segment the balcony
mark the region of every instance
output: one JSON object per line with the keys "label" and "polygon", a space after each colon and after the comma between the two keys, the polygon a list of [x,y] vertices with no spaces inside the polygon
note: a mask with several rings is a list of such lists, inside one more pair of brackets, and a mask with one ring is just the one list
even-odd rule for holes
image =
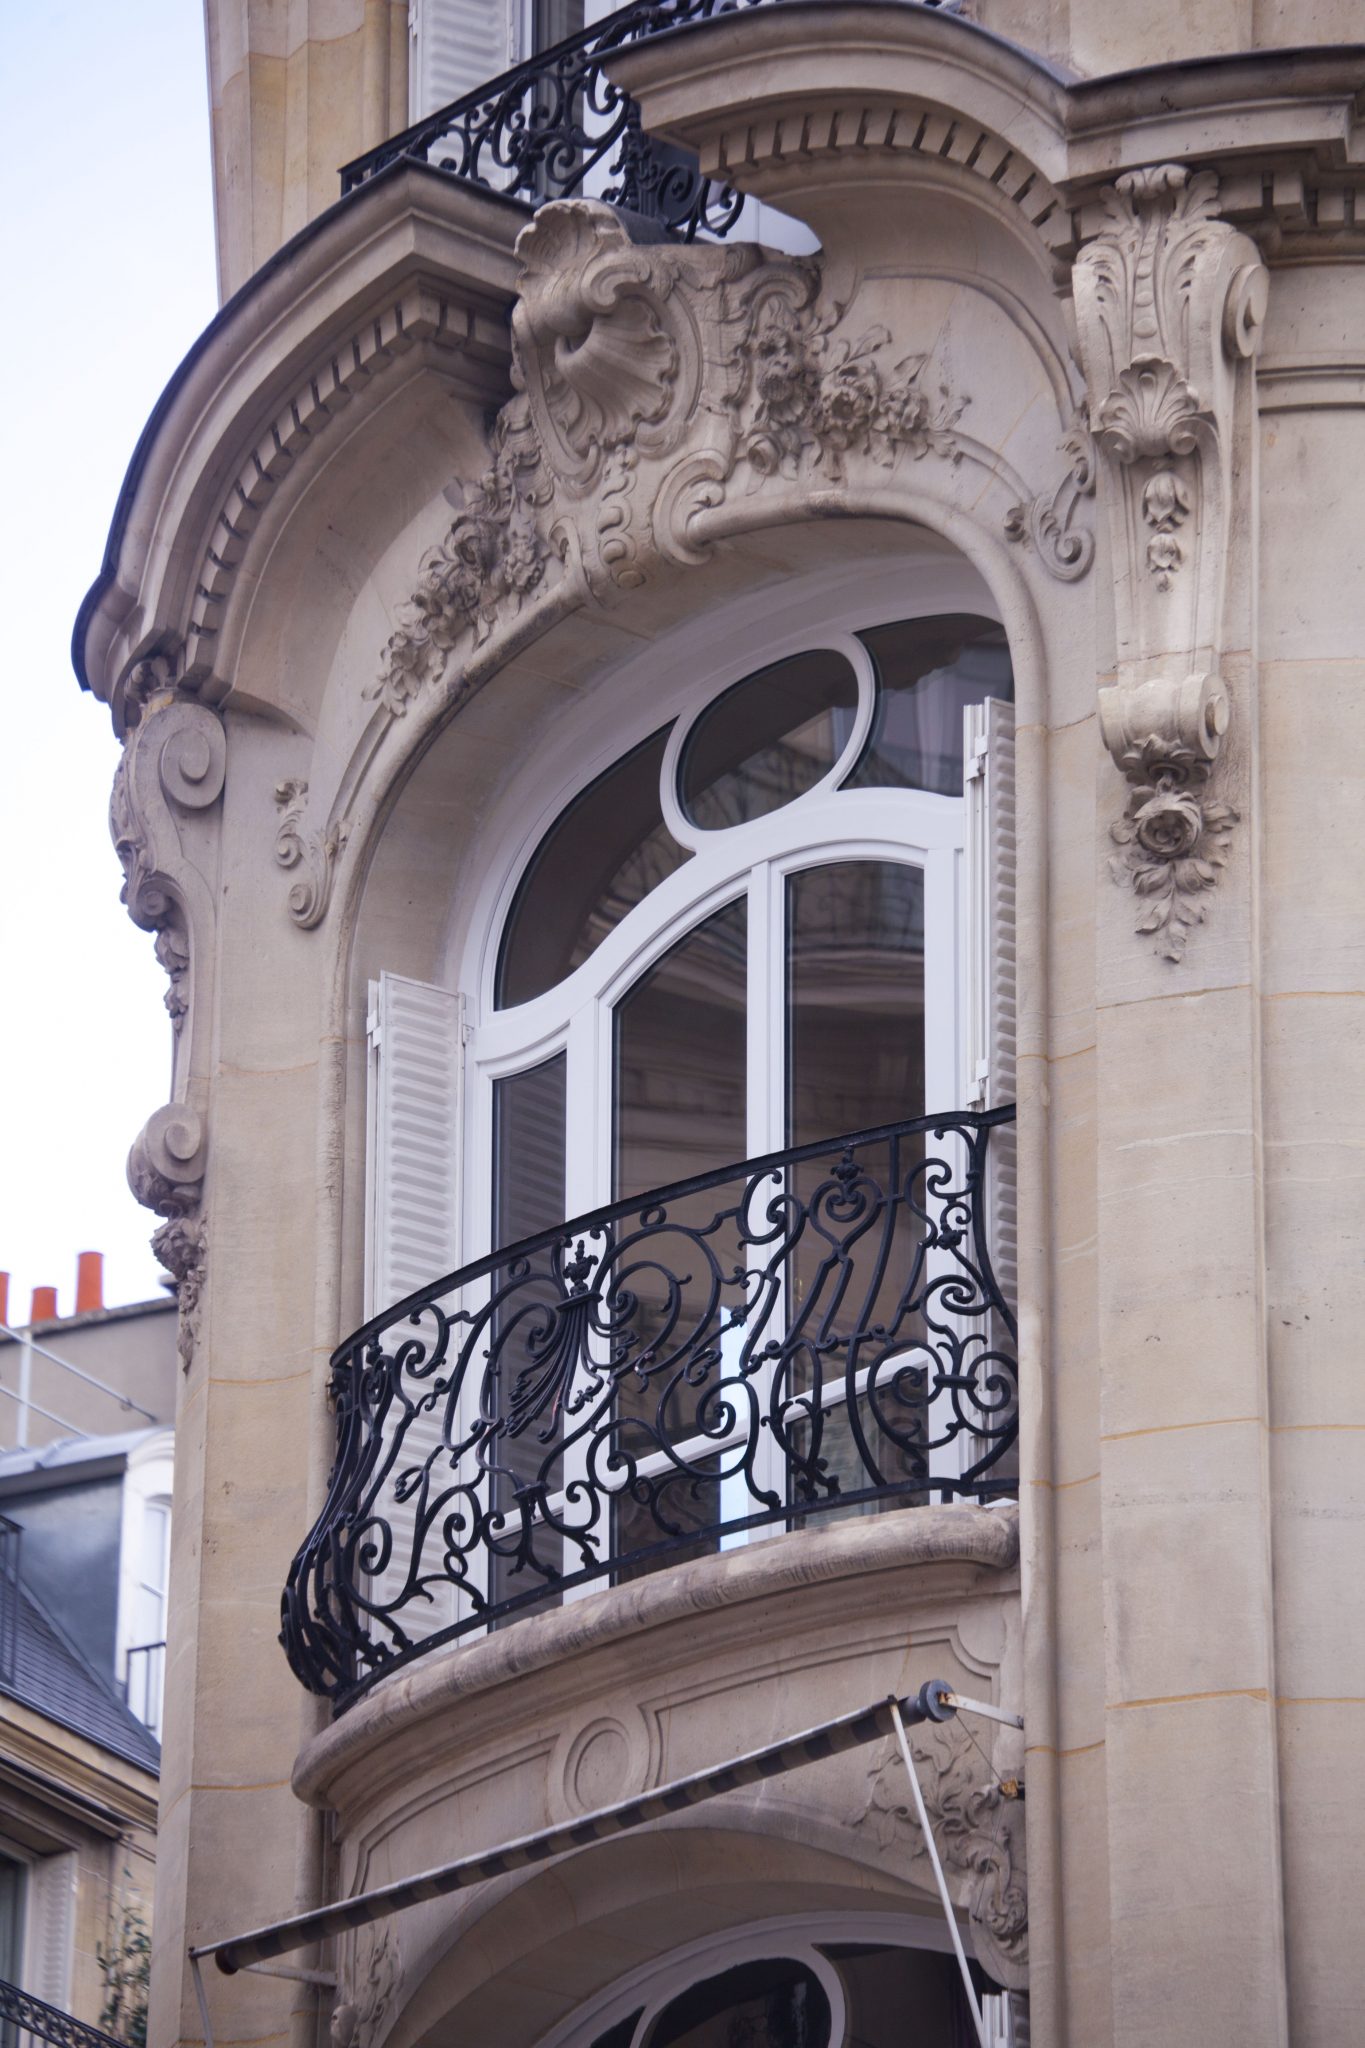
{"label": "balcony", "polygon": [[988,1502],[1014,1495],[1017,1424],[1016,1320],[992,1264],[989,1216],[1008,1214],[1013,1108],[921,1118],[753,1160],[596,1210],[444,1276],[363,1326],[331,1360],[339,1445],[324,1508],[287,1577],[281,1641],[302,1684],[344,1706],[382,1676],[439,1646],[606,1583],[745,1543],[754,1534],[931,1503]]}
{"label": "balcony", "polygon": [[[438,171],[533,206],[584,193],[657,222],[667,234],[691,242],[700,233],[722,239],[735,226],[744,202],[733,189],[702,177],[690,153],[655,141],[642,132],[638,105],[610,81],[607,62],[617,50],[643,39],[776,0],[634,0],[429,116],[342,168],[342,194],[351,192],[399,159],[422,161]],[[955,13],[959,0],[904,0],[904,4]]]}

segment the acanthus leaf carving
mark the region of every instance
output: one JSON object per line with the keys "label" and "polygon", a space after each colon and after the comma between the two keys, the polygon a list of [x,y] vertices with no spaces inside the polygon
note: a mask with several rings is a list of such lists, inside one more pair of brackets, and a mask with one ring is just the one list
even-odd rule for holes
{"label": "acanthus leaf carving", "polygon": [[1073,275],[1078,332],[1089,394],[1090,423],[1104,472],[1112,544],[1119,662],[1117,680],[1100,692],[1101,732],[1129,790],[1123,815],[1110,830],[1121,850],[1110,869],[1139,898],[1136,930],[1153,937],[1158,955],[1179,962],[1225,863],[1237,812],[1212,790],[1230,714],[1227,691],[1219,676],[1234,493],[1244,488],[1249,451],[1235,444],[1237,366],[1255,353],[1266,304],[1266,273],[1251,242],[1217,216],[1218,182],[1215,174],[1169,164],[1123,175],[1104,195],[1106,225],[1079,253]]}
{"label": "acanthus leaf carving", "polygon": [[151,686],[132,692],[139,707],[115,772],[110,801],[110,832],[124,876],[121,898],[136,925],[154,935],[156,956],[169,978],[164,1004],[179,1035],[189,1010],[191,940],[186,904],[189,867],[182,842],[180,819],[210,809],[222,794],[226,773],[226,739],[220,719],[207,707],[175,697],[167,656],[137,665],[138,669],[156,671]]}
{"label": "acanthus leaf carving", "polygon": [[400,1944],[392,1920],[387,1920],[377,1929],[363,1929],[356,1934],[350,1957],[342,1972],[342,1994],[332,2013],[329,2025],[331,2048],[377,2048],[392,2021],[400,1987],[402,1968]]}
{"label": "acanthus leaf carving", "polygon": [[198,1335],[200,1302],[207,1269],[206,1228],[202,1220],[193,1220],[184,1216],[172,1216],[152,1234],[151,1249],[174,1279],[179,1316],[177,1347],[183,1370],[188,1371],[192,1363]]}
{"label": "acanthus leaf carving", "polygon": [[322,831],[309,832],[305,829],[309,784],[302,778],[287,778],[275,784],[274,801],[282,813],[275,837],[275,858],[280,867],[297,873],[287,893],[287,906],[291,917],[303,929],[312,929],[322,922],[330,902],[336,863],[349,837],[349,825],[343,820],[329,823]]}
{"label": "acanthus leaf carving", "polygon": [[[990,1773],[985,1758],[958,1723],[947,1723],[911,1730],[911,1751],[939,1857],[957,1896],[970,1915],[977,1954],[995,1981],[1013,1990],[1028,1988],[1028,1907],[1025,1833],[1021,1806]],[[881,1853],[888,1856],[903,1844],[918,1854],[924,1849],[899,1746],[890,1740],[870,1752],[864,1805],[849,1816],[854,1826],[868,1828]]]}
{"label": "acanthus leaf carving", "polygon": [[1058,487],[1012,507],[1005,517],[1005,534],[1010,540],[1031,542],[1044,566],[1058,581],[1077,581],[1087,573],[1094,559],[1095,543],[1093,532],[1072,523],[1082,499],[1095,496],[1095,463],[1093,438],[1083,411],[1078,410],[1061,444],[1068,463]]}

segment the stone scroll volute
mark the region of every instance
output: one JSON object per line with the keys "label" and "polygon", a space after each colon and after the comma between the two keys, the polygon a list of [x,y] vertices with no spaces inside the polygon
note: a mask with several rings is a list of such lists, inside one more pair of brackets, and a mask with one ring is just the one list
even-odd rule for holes
{"label": "stone scroll volute", "polygon": [[156,955],[170,977],[166,1003],[173,1027],[171,1099],[149,1117],[128,1154],[128,1180],[135,1197],[161,1219],[152,1247],[175,1278],[180,1309],[179,1351],[184,1365],[191,1363],[206,1267],[206,1238],[201,1208],[207,1149],[205,1118],[207,1036],[212,1007],[215,829],[210,819],[225,786],[228,741],[217,713],[178,692],[175,658],[160,655],[136,665],[120,693],[128,731],[111,795],[110,827],[124,875],[123,899],[135,924],[154,935]]}
{"label": "stone scroll volute", "polygon": [[1100,732],[1129,787],[1124,816],[1113,826],[1115,880],[1132,885],[1138,904],[1136,930],[1152,935],[1156,952],[1177,962],[1217,880],[1237,813],[1217,795],[1217,769],[1233,711],[1222,672],[1229,552],[1238,497],[1249,490],[1251,452],[1237,404],[1238,380],[1258,346],[1267,297],[1267,274],[1253,242],[1217,217],[1218,185],[1214,174],[1171,164],[1126,174],[1104,193],[1105,223],[1079,254],[1072,273],[1077,329],[1112,550],[1118,678],[1100,692]]}

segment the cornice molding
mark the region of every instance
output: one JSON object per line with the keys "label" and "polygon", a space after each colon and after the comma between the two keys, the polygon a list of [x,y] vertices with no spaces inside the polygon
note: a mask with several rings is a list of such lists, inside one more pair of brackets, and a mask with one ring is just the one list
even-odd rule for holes
{"label": "cornice molding", "polygon": [[700,1626],[706,1617],[733,1614],[739,1627],[752,1604],[843,1581],[866,1582],[891,1572],[923,1572],[925,1589],[932,1588],[935,1568],[1011,1574],[1019,1563],[1019,1512],[1013,1507],[935,1507],[789,1533],[675,1567],[581,1599],[430,1658],[382,1681],[303,1749],[294,1767],[293,1788],[299,1799],[317,1806],[336,1805],[340,1781],[417,1723],[438,1728],[462,1702],[493,1693],[523,1677],[619,1646],[649,1662],[641,1640],[657,1628]]}
{"label": "cornice molding", "polygon": [[82,604],[72,644],[78,678],[112,704],[117,729],[126,730],[122,700],[137,664],[168,642],[180,649],[180,684],[214,701],[230,686],[230,608],[235,589],[250,588],[256,553],[272,539],[271,503],[315,468],[314,450],[336,445],[338,419],[354,423],[392,386],[394,369],[425,362],[475,408],[499,404],[508,391],[508,318],[517,270],[511,248],[525,211],[491,194],[461,186],[422,166],[400,164],[309,226],[227,304],[172,378],[135,451],[117,508],[100,576]]}
{"label": "cornice molding", "polygon": [[624,48],[611,60],[611,76],[641,102],[646,130],[698,152],[708,170],[805,218],[820,205],[823,178],[872,172],[910,179],[934,155],[1000,188],[1056,257],[1073,252],[1104,226],[1103,189],[1125,173],[1171,160],[1219,170],[1223,218],[1255,234],[1269,256],[1365,251],[1365,130],[1360,91],[1365,44],[1247,52],[1080,79],[958,15],[881,0],[791,0],[780,9],[746,9]]}

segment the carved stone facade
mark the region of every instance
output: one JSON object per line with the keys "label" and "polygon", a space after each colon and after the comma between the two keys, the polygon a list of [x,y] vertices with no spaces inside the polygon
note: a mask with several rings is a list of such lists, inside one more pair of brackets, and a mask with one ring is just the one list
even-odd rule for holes
{"label": "carved stone facade", "polygon": [[[972,1922],[977,1954],[992,1976],[1010,1990],[1028,1990],[1028,1906],[1026,1843],[1018,1779],[1004,1781],[973,1731],[961,1720],[940,1728],[928,1724],[912,1733],[911,1748],[938,1854]],[[881,1855],[889,1858],[908,1848],[912,1856],[926,1853],[898,1745],[891,1741],[873,1752],[867,1771],[866,1803],[851,1813],[852,1825],[869,1833]]]}
{"label": "carved stone facade", "polygon": [[1233,711],[1219,662],[1227,639],[1227,557],[1250,495],[1252,418],[1245,402],[1238,411],[1238,371],[1258,349],[1266,308],[1269,276],[1253,242],[1218,218],[1218,176],[1167,164],[1127,174],[1103,192],[1107,225],[1082,248],[1073,272],[1077,323],[1089,390],[1090,424],[1105,470],[1119,649],[1119,677],[1100,694],[1101,733],[1130,788],[1127,806],[1112,835],[1124,851],[1111,863],[1116,879],[1130,883],[1139,899],[1138,932],[1153,934],[1157,952],[1178,963],[1226,857],[1224,842],[1238,820],[1235,808],[1210,796],[1210,786]]}
{"label": "carved stone facade", "polygon": [[[761,207],[756,238],[684,246],[586,196],[529,207],[405,160],[323,210],[228,304],[157,410],[78,634],[82,668],[125,742],[111,810],[127,905],[167,970],[171,1082],[128,1162],[179,1290],[184,1381],[172,1598],[182,1655],[169,1710],[152,2048],[202,2036],[186,1945],[328,1903],[735,1753],[745,1743],[939,1675],[1026,1717],[1021,1759],[997,1731],[916,1737],[925,1795],[969,1943],[1050,2048],[1329,2048],[1365,2001],[1355,1780],[1365,1629],[1339,1543],[1365,1510],[1354,1337],[1365,1303],[1351,1202],[1365,1145],[1360,867],[1365,715],[1360,539],[1365,530],[1365,191],[1354,18],[1303,0],[1292,51],[1264,47],[1275,8],[1120,10],[1103,0],[984,0],[966,7],[727,8],[612,55],[644,124]],[[620,735],[678,734],[686,690],[755,671],[812,615],[852,620],[847,635],[908,617],[987,616],[1009,645],[1015,704],[1014,946],[961,964],[1014,996],[1021,1421],[1017,1507],[915,1505],[725,1548],[417,1656],[319,1732],[277,1648],[281,1570],[322,1510],[335,1438],[328,1355],[370,1313],[371,983],[385,974],[433,989],[482,1092],[449,1138],[469,1259],[485,1248],[494,1082],[514,1071],[493,986],[504,918],[548,823],[620,756]],[[861,1754],[462,1896],[315,1960],[331,1986],[211,1976],[217,2037],[266,2040],[331,2023],[338,2048],[486,2040],[505,2048],[580,2048],[603,1988],[742,1921],[846,1915],[947,1938],[895,1760]],[[565,1185],[586,1185],[615,1142],[572,1126]],[[609,1067],[614,1023],[604,1006],[574,1052]],[[788,960],[775,940],[753,970],[779,1008]],[[559,1024],[534,1041],[539,1063],[566,1050]]]}

